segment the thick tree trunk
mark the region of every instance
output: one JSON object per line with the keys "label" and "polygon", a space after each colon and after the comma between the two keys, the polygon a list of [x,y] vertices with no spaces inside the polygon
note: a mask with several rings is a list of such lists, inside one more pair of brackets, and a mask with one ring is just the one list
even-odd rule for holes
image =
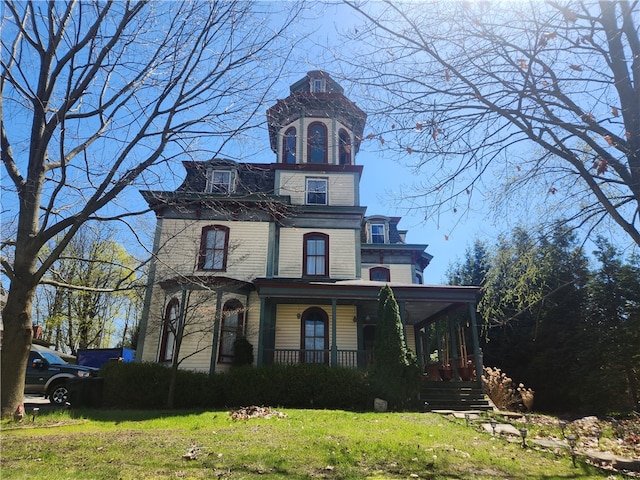
{"label": "thick tree trunk", "polygon": [[4,329],[2,344],[0,372],[0,401],[2,418],[6,418],[12,415],[23,402],[24,387],[26,368],[33,334],[31,313],[33,300],[35,293],[35,287],[30,287],[21,282],[14,279],[9,290],[7,301],[2,313]]}

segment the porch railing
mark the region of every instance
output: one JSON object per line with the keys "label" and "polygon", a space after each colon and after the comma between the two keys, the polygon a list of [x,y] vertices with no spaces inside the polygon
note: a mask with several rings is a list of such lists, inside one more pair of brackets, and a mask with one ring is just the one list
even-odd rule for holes
{"label": "porch railing", "polygon": [[291,349],[264,349],[264,364],[284,364],[289,365],[303,363],[323,363],[329,365],[356,368],[365,368],[371,364],[373,352],[362,350],[336,350],[336,356],[337,362],[331,363],[332,354],[331,349],[315,350]]}

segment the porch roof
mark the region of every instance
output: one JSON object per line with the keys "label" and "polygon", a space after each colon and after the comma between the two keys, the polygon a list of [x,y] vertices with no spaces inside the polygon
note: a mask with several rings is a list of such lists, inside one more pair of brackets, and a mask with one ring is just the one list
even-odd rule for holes
{"label": "porch roof", "polygon": [[472,286],[425,285],[391,282],[382,282],[359,280],[315,281],[306,279],[258,278],[253,281],[260,296],[288,300],[292,303],[301,303],[305,302],[328,303],[335,299],[338,304],[348,304],[357,305],[362,316],[377,317],[377,307],[379,291],[386,283],[390,286],[397,301],[404,303],[405,319],[406,324],[428,324],[445,314],[465,307],[476,302],[480,288]]}

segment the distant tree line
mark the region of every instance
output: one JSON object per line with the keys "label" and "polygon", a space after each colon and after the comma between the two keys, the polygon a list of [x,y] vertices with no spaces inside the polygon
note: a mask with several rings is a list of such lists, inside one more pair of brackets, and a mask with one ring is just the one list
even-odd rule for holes
{"label": "distant tree line", "polygon": [[598,238],[593,256],[589,257],[574,235],[564,228],[558,227],[549,235],[519,227],[490,246],[477,240],[466,252],[463,259],[450,267],[448,274],[450,284],[458,285],[479,285],[483,287],[478,309],[483,326],[482,344],[485,365],[499,367],[515,380],[535,390],[535,409],[539,411],[560,412],[608,412],[638,409],[640,393],[640,258],[636,255],[625,257],[619,249],[603,238]]}

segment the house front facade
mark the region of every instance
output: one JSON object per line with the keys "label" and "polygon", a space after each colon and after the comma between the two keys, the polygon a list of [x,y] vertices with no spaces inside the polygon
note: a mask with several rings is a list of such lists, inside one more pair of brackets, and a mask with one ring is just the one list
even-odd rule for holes
{"label": "house front facade", "polygon": [[[427,244],[406,244],[406,231],[399,229],[400,217],[369,215],[359,201],[363,168],[356,161],[367,115],[345,96],[342,87],[323,71],[312,71],[290,87],[290,95],[267,110],[270,146],[275,156],[273,163],[245,163],[216,158],[206,161],[184,161],[185,179],[175,191],[141,191],[142,195],[156,214],[157,225],[138,348],[138,360],[171,363],[176,355],[182,368],[214,373],[228,370],[235,360],[234,341],[244,336],[253,347],[255,365],[310,362],[362,368],[370,364],[377,319],[377,296],[382,285],[390,284],[398,302],[408,343],[427,372],[429,363],[447,363],[468,356],[481,365],[474,319],[477,288],[425,285],[423,274],[432,257],[426,252]],[[452,320],[454,312],[463,312],[463,320]],[[456,330],[464,324],[467,329],[462,337]]]}

